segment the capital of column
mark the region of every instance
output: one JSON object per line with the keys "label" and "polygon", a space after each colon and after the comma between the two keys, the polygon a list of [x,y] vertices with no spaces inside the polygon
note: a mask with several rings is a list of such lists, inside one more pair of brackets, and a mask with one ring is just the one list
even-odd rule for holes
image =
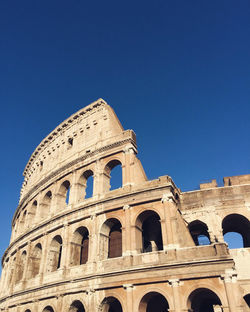
{"label": "capital of column", "polygon": [[124,284],[123,287],[126,291],[131,291],[134,287],[134,285],[132,284]]}
{"label": "capital of column", "polygon": [[169,285],[173,287],[177,287],[180,286],[180,280],[178,279],[169,279],[168,281]]}
{"label": "capital of column", "polygon": [[94,289],[87,289],[86,291],[87,295],[91,296],[92,295],[96,292],[95,291]]}
{"label": "capital of column", "polygon": [[126,204],[126,205],[123,206],[123,209],[124,211],[130,209],[131,207],[131,206]]}
{"label": "capital of column", "polygon": [[163,203],[168,202],[174,203],[174,199],[173,196],[172,196],[168,194],[163,194],[162,198],[161,199],[162,204]]}
{"label": "capital of column", "polygon": [[226,283],[235,283],[237,279],[237,274],[235,270],[227,270],[224,272],[226,273],[221,275],[221,279]]}

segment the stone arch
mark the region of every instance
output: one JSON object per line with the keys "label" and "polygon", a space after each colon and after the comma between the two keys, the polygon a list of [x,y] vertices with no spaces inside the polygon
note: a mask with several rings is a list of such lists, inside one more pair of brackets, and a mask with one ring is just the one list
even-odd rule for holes
{"label": "stone arch", "polygon": [[101,228],[100,235],[100,258],[102,259],[119,257],[122,256],[122,227],[121,223],[118,219],[114,218],[110,218],[104,222]]}
{"label": "stone arch", "polygon": [[23,311],[25,312],[31,312],[31,310],[30,309],[26,309],[26,310]]}
{"label": "stone arch", "polygon": [[207,245],[211,244],[210,238],[207,225],[203,222],[199,220],[195,220],[191,222],[190,222],[188,226],[190,233],[193,239],[196,246],[203,245]]}
{"label": "stone arch", "polygon": [[155,312],[153,311],[162,312],[167,312],[169,309],[169,304],[165,296],[160,293],[155,291],[150,291],[152,292],[149,292],[143,296],[139,304],[139,308],[138,311],[141,312]]}
{"label": "stone arch", "polygon": [[24,250],[21,255],[19,259],[19,263],[17,264],[16,281],[17,282],[21,281],[23,278],[24,270],[26,262],[27,254],[28,253]]}
{"label": "stone arch", "polygon": [[137,251],[142,252],[148,252],[160,250],[163,250],[162,233],[160,218],[159,214],[152,210],[144,210],[144,211],[140,213],[137,217],[136,222],[136,247]]}
{"label": "stone arch", "polygon": [[77,228],[73,234],[71,244],[71,266],[84,264],[88,261],[89,247],[89,232],[87,228],[82,226],[78,228]]}
{"label": "stone arch", "polygon": [[193,290],[189,296],[188,299],[187,303],[188,311],[193,312],[212,312],[216,311],[213,309],[222,307],[222,304],[220,299],[216,293],[211,290],[207,288],[198,288],[194,290]]}
{"label": "stone arch", "polygon": [[112,296],[107,296],[109,297],[105,297],[103,301],[102,301],[100,306],[98,310],[98,312],[123,312],[123,309],[121,303],[117,298]]}
{"label": "stone arch", "polygon": [[60,235],[56,235],[52,240],[50,246],[48,256],[47,271],[50,272],[56,271],[56,270],[60,268],[61,264],[62,248],[62,239]]}
{"label": "stone arch", "polygon": [[66,180],[60,185],[59,190],[57,194],[58,201],[57,202],[57,207],[58,205],[59,209],[61,208],[65,208],[65,206],[69,204],[70,191],[70,187],[71,185],[69,181],[70,180]]}
{"label": "stone arch", "polygon": [[42,245],[39,243],[37,243],[31,253],[31,258],[30,256],[29,263],[28,278],[33,278],[39,274],[40,270],[40,265],[42,257]]}
{"label": "stone arch", "polygon": [[85,312],[85,310],[84,306],[80,300],[75,300],[75,302],[74,300],[70,306],[68,311],[71,312]]}
{"label": "stone arch", "polygon": [[47,306],[41,311],[44,312],[54,312],[54,308],[53,310],[52,306]]}
{"label": "stone arch", "polygon": [[40,202],[39,206],[40,214],[40,218],[42,219],[47,218],[50,212],[52,199],[52,193],[49,189],[49,191],[47,191],[43,198]]}
{"label": "stone arch", "polygon": [[[245,248],[246,247],[250,247],[250,223],[248,219],[244,216],[239,214],[230,214],[225,217],[222,222],[223,235],[228,234],[226,233],[232,232],[240,234],[242,238],[243,242],[243,246]],[[237,246],[237,248],[243,247],[242,246]]]}
{"label": "stone arch", "polygon": [[[123,176],[122,173],[122,163],[121,161],[117,159],[112,159],[114,160],[111,160],[105,165],[103,175],[103,186],[104,194],[112,189],[116,189],[122,187]],[[115,185],[113,185],[112,172],[115,167],[119,167],[118,166],[120,167],[119,170],[121,177],[116,177],[116,180],[117,180],[120,178],[121,181],[115,181],[116,182]]]}
{"label": "stone arch", "polygon": [[88,169],[83,172],[83,173],[80,177],[78,182],[77,195],[78,200],[77,201],[79,202],[87,198],[89,198],[93,196],[93,180],[94,174],[92,170]]}

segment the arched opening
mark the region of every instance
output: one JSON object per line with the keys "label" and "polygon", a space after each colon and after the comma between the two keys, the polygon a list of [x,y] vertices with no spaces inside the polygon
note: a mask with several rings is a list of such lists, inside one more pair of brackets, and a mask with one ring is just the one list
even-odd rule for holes
{"label": "arched opening", "polygon": [[71,261],[71,265],[79,265],[84,264],[88,261],[89,243],[89,233],[86,227],[80,227],[74,232],[73,236],[73,240],[71,243],[71,255],[72,259]]}
{"label": "arched opening", "polygon": [[243,297],[243,298],[248,308],[249,306],[250,308],[250,294],[248,294]]}
{"label": "arched opening", "polygon": [[190,312],[207,312],[222,311],[221,308],[222,304],[218,296],[212,291],[208,289],[204,288],[201,288],[194,290],[190,295],[188,299],[188,307]]}
{"label": "arched opening", "polygon": [[54,312],[54,309],[50,306],[46,306],[43,310],[43,312]]}
{"label": "arched opening", "polygon": [[163,249],[162,234],[160,219],[159,215],[155,212],[150,210],[148,210],[143,212],[137,217],[136,224],[137,236],[136,238],[137,250],[144,253],[146,252],[150,252],[154,251],[161,250]]}
{"label": "arched opening", "polygon": [[78,183],[77,188],[77,197],[78,197],[77,201],[80,202],[84,200],[93,196],[93,171],[91,170],[86,170],[81,176]]}
{"label": "arched opening", "polygon": [[165,297],[161,294],[157,292],[151,292],[145,295],[144,295],[139,305],[139,312],[156,312],[154,311],[161,312],[166,312],[169,310],[169,306],[168,302]]}
{"label": "arched opening", "polygon": [[100,310],[102,312],[121,312],[123,311],[122,306],[119,300],[114,297],[110,296],[110,297],[105,298],[102,302]]}
{"label": "arched opening", "polygon": [[70,190],[70,182],[67,180],[61,184],[61,185],[59,189],[58,196],[58,206],[62,206],[60,207],[64,208],[66,204],[67,205],[69,204]]}
{"label": "arched opening", "polygon": [[16,278],[16,282],[18,282],[22,280],[25,266],[26,262],[26,259],[27,255],[26,251],[23,251],[20,258],[19,263],[17,266]]}
{"label": "arched opening", "polygon": [[40,213],[40,217],[43,219],[47,217],[48,217],[50,210],[52,199],[52,195],[51,191],[48,191],[43,198],[43,199],[40,203],[39,207]]}
{"label": "arched opening", "polygon": [[54,237],[51,243],[49,252],[48,257],[49,255],[48,264],[48,272],[52,272],[55,271],[60,268],[61,263],[62,245],[62,240],[61,236],[58,235]]}
{"label": "arched opening", "polygon": [[198,220],[194,220],[196,221],[192,221],[188,226],[190,233],[193,239],[196,246],[203,245],[208,245],[211,243],[208,231],[208,228],[206,224]]}
{"label": "arched opening", "polygon": [[82,303],[80,302],[82,301],[76,300],[70,305],[69,312],[85,312],[85,309]]}
{"label": "arched opening", "polygon": [[[241,215],[237,214],[230,214],[223,219],[222,224],[224,239],[228,244],[230,249],[231,248],[235,248],[250,247],[250,224],[249,220],[245,217]],[[237,233],[241,235],[241,237],[240,237],[234,234]],[[231,234],[226,236],[227,233]]]}
{"label": "arched opening", "polygon": [[105,221],[105,222],[102,226],[100,234],[100,255],[101,259],[112,258],[118,257],[122,256],[122,226],[119,220],[115,219],[116,218],[112,218]]}
{"label": "arched opening", "polygon": [[36,244],[31,254],[31,256],[29,260],[29,265],[28,278],[33,278],[39,274],[40,270],[40,266],[42,255],[42,247],[40,243]]}
{"label": "arched opening", "polygon": [[104,192],[107,192],[111,190],[112,190],[123,187],[122,186],[122,165],[120,161],[115,159],[115,160],[110,161],[106,166],[104,170],[104,176],[103,174],[104,182]]}
{"label": "arched opening", "polygon": [[30,311],[32,310],[29,309],[25,310],[25,312],[32,312]]}

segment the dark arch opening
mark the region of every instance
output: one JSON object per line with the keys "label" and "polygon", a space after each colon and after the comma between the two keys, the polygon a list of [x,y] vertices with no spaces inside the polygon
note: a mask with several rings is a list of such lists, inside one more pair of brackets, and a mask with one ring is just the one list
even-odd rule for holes
{"label": "dark arch opening", "polygon": [[214,312],[214,308],[216,307],[220,307],[222,306],[221,302],[219,298],[214,292],[209,289],[204,288],[200,288],[195,290],[189,295],[188,302],[189,311],[192,312]]}
{"label": "dark arch opening", "polygon": [[39,243],[37,244],[36,244],[31,254],[32,256],[29,262],[30,262],[29,266],[29,270],[28,274],[30,278],[32,278],[39,274],[40,268],[40,264],[42,256],[42,247],[40,243]]}
{"label": "dark arch opening", "polygon": [[114,297],[110,296],[110,297],[105,298],[102,303],[101,311],[104,312],[121,312],[123,311],[122,308],[120,301]]}
{"label": "dark arch opening", "polygon": [[196,221],[192,221],[188,226],[190,233],[193,239],[196,246],[203,245],[208,245],[211,243],[208,231],[208,228],[206,224],[198,220],[194,220]]}
{"label": "dark arch opening", "polygon": [[138,216],[137,221],[137,226],[138,228],[141,232],[141,251],[145,253],[146,252],[150,252],[159,250],[163,250],[162,233],[160,219],[159,215],[156,212],[149,210],[143,212]]}
{"label": "dark arch opening", "polygon": [[151,292],[145,295],[144,295],[140,303],[139,308],[139,312],[167,312],[169,308],[169,306],[168,302],[165,297],[161,294],[157,292]]}
{"label": "dark arch opening", "polygon": [[85,312],[85,309],[81,301],[77,300],[75,300],[71,305],[69,311],[70,312]]}
{"label": "dark arch opening", "polygon": [[250,307],[250,294],[248,294],[243,297],[248,307]]}
{"label": "dark arch opening", "polygon": [[100,234],[100,256],[102,259],[119,257],[122,256],[122,226],[119,220],[114,218],[113,218],[106,220],[102,226]]}
{"label": "dark arch opening", "polygon": [[71,265],[79,265],[84,264],[88,261],[89,241],[89,233],[87,228],[85,227],[80,227],[74,232],[73,236],[73,240],[71,243],[71,251],[72,258]]}
{"label": "dark arch opening", "polygon": [[50,246],[49,256],[48,271],[51,272],[55,271],[60,268],[61,263],[62,245],[62,239],[60,235],[58,235],[53,238],[53,239]]}
{"label": "dark arch opening", "polygon": [[46,306],[43,310],[43,312],[54,312],[53,308],[50,306]]}
{"label": "dark arch opening", "polygon": [[[230,214],[223,219],[222,224],[224,239],[228,244],[230,249],[231,248],[235,248],[250,247],[250,224],[249,220],[245,217],[241,215],[237,214]],[[242,237],[243,245],[240,238],[238,240],[236,235],[231,235],[232,241],[228,235],[226,236],[227,233],[237,233],[241,235]]]}

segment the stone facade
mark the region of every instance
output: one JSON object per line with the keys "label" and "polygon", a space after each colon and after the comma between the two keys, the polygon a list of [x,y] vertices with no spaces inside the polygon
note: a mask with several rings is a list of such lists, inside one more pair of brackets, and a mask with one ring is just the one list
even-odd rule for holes
{"label": "stone facade", "polygon": [[[168,175],[149,182],[137,155],[136,136],[132,130],[124,130],[111,107],[100,99],[76,113],[63,122],[42,141],[32,155],[24,171],[24,178],[19,204],[12,221],[12,234],[10,244],[3,256],[0,295],[0,311],[17,312],[101,311],[106,312],[152,312],[161,311],[226,312],[249,311],[250,283],[250,227],[249,223],[250,205],[250,175],[224,178],[224,187],[217,187],[216,181],[200,185],[200,190],[182,192]],[[243,236],[244,248],[230,250],[222,237],[226,232],[237,232]],[[122,177],[122,187],[110,191],[112,169],[121,165]],[[86,198],[86,188],[90,178],[94,178],[92,197]]]}

